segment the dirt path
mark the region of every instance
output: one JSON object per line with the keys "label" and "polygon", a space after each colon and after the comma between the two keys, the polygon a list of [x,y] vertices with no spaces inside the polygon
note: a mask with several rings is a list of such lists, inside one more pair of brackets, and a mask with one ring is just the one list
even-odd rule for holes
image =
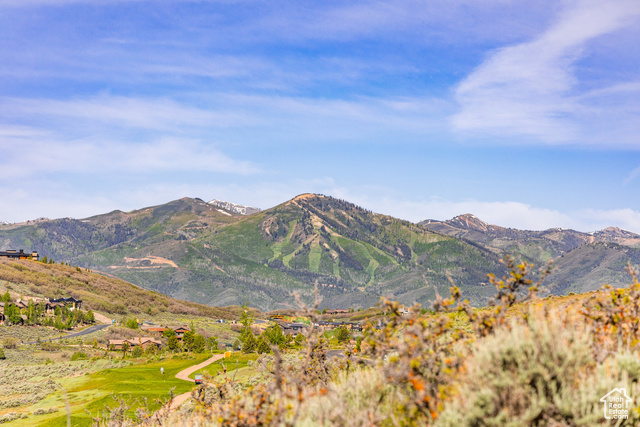
{"label": "dirt path", "polygon": [[112,319],[111,319],[106,316],[96,312],[94,312],[94,317],[96,320],[97,321],[103,324],[112,324]]}
{"label": "dirt path", "polygon": [[[218,354],[197,365],[192,366],[183,370],[178,373],[175,377],[186,381],[195,382],[195,380],[188,377],[193,373],[224,357],[224,354]],[[175,396],[171,403],[171,407],[169,408],[169,412],[171,412],[178,408],[184,402],[191,397],[191,391]]]}

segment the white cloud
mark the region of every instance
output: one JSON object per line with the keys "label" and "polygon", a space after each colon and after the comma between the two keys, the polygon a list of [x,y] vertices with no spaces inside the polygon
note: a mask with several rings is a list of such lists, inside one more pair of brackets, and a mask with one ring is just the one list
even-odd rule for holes
{"label": "white cloud", "polygon": [[182,139],[167,137],[154,140],[150,142],[131,144],[126,142],[102,140],[76,140],[72,141],[37,138],[26,142],[22,139],[18,141],[14,138],[3,138],[0,130],[0,145],[3,155],[0,159],[0,167],[6,175],[35,176],[50,172],[63,172],[73,174],[100,174],[118,172],[151,173],[158,172],[192,172],[197,171],[239,174],[251,174],[259,172],[259,168],[250,162],[230,158],[209,144],[196,140]]}
{"label": "white cloud", "polygon": [[454,94],[462,109],[451,119],[456,130],[504,136],[525,136],[552,143],[574,141],[579,134],[579,129],[574,120],[586,107],[580,103],[573,91],[578,82],[574,72],[575,63],[580,58],[589,42],[602,35],[614,32],[636,22],[640,11],[640,2],[629,0],[593,1],[593,0],[567,2],[567,10],[559,17],[558,22],[534,40],[497,50],[458,85]]}
{"label": "white cloud", "polygon": [[[100,144],[106,134],[117,140],[130,141],[133,146],[142,144],[141,140],[157,139],[158,134],[185,139],[207,140],[213,137],[217,140],[236,140],[239,128],[243,137],[266,143],[334,142],[339,139],[355,142],[388,142],[390,137],[399,141],[415,141],[444,132],[443,118],[452,108],[451,104],[444,100],[401,97],[383,99],[364,97],[348,100],[270,95],[252,95],[221,93],[206,93],[179,102],[168,98],[144,98],[101,95],[88,98],[64,100],[17,98],[0,98],[3,120],[9,122],[29,122],[31,129],[57,136],[58,140],[67,139],[71,145],[74,140],[83,139],[94,145]],[[16,124],[4,127],[17,129]],[[3,131],[0,123],[0,136]]]}
{"label": "white cloud", "polygon": [[223,127],[244,125],[248,124],[248,118],[224,111],[213,111],[178,102],[167,98],[144,98],[102,95],[88,98],[64,100],[25,98],[1,98],[1,102],[6,108],[4,115],[12,117],[21,117],[30,116],[36,120],[48,117],[59,117],[66,118],[73,123],[82,120],[105,124],[118,127],[131,127],[156,130],[166,130],[196,126],[202,127],[209,126]]}

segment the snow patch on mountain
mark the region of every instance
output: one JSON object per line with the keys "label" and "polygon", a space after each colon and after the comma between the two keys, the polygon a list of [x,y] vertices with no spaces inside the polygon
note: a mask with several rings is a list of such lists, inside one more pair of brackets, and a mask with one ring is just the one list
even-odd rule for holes
{"label": "snow patch on mountain", "polygon": [[254,207],[249,207],[237,204],[216,199],[214,199],[206,203],[225,210],[229,212],[235,213],[241,215],[250,215],[261,211],[261,209]]}

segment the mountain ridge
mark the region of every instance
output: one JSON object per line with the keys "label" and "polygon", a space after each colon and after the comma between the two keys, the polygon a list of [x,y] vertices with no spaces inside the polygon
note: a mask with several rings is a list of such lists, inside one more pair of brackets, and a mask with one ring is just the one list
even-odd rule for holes
{"label": "mountain ridge", "polygon": [[540,266],[552,260],[563,270],[548,277],[549,289],[558,294],[576,288],[593,290],[608,281],[616,286],[625,284],[620,274],[623,262],[639,260],[635,234],[612,227],[592,234],[552,228],[539,232],[519,230],[490,225],[471,214],[461,215],[449,221],[426,220],[416,224],[367,210],[350,202],[319,194],[303,193],[270,209],[243,215],[197,199],[185,198],[128,212],[116,211],[79,220],[60,219],[14,226],[0,225],[0,248],[21,248],[38,251],[41,255],[110,274],[132,283],[173,297],[216,306],[248,303],[263,310],[295,307],[294,292],[308,304],[313,304],[317,286],[321,307],[333,308],[368,307],[376,304],[383,295],[407,304],[419,302],[427,306],[437,293],[446,295],[452,279],[475,305],[485,305],[493,291],[486,286],[486,273],[501,275],[505,272],[500,259],[509,253]]}

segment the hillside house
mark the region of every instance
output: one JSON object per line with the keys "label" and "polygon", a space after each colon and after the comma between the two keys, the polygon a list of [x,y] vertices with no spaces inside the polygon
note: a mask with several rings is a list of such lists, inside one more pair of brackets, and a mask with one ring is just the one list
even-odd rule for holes
{"label": "hillside house", "polygon": [[109,340],[109,349],[118,350],[122,350],[123,348],[124,343],[127,342],[128,344],[128,340],[112,339],[113,340]]}
{"label": "hillside house", "polygon": [[143,325],[141,329],[151,332],[157,332],[161,334],[166,330],[170,329],[166,327],[156,326],[149,326]]}
{"label": "hillside house", "polygon": [[55,308],[61,308],[65,306],[65,304],[60,302],[53,302],[48,301],[47,303],[46,301],[44,305],[45,309],[45,314],[48,315],[54,315],[55,313]]}
{"label": "hillside house", "polygon": [[162,342],[151,337],[137,337],[139,338],[128,339],[131,348],[136,346],[140,346],[145,350],[149,347],[154,346],[159,349],[162,345]]}
{"label": "hillside house", "polygon": [[24,302],[19,299],[17,301],[12,304],[22,312],[23,310],[27,309],[28,305],[29,304]]}
{"label": "hillside house", "polygon": [[189,328],[185,326],[183,326],[176,328],[172,328],[175,332],[178,339],[182,340],[183,337],[185,332],[190,331],[190,329]]}
{"label": "hillside house", "polygon": [[38,253],[34,251],[34,252],[30,253],[26,253],[21,248],[19,251],[13,250],[0,251],[0,257],[15,259],[27,259],[38,260]]}
{"label": "hillside house", "polygon": [[61,298],[53,299],[49,299],[49,304],[56,303],[60,303],[62,304],[71,310],[81,309],[82,304],[82,300],[77,299],[73,297],[63,297]]}
{"label": "hillside house", "polygon": [[326,310],[325,314],[333,315],[342,314],[348,314],[350,310],[346,309],[335,309],[333,310]]}
{"label": "hillside house", "polygon": [[330,329],[334,329],[342,325],[344,323],[338,322],[322,321],[318,321],[316,324],[316,326],[318,326]]}
{"label": "hillside house", "polygon": [[292,335],[296,335],[302,331],[303,329],[307,327],[307,325],[303,323],[297,323],[282,321],[276,321],[276,323],[280,326],[283,331],[284,334]]}
{"label": "hillside house", "polygon": [[151,337],[139,337],[137,338],[127,339],[121,340],[119,339],[109,340],[109,348],[115,350],[122,350],[125,343],[129,344],[129,349],[139,346],[145,350],[149,347],[154,346],[159,349],[162,345],[161,341],[155,339]]}

